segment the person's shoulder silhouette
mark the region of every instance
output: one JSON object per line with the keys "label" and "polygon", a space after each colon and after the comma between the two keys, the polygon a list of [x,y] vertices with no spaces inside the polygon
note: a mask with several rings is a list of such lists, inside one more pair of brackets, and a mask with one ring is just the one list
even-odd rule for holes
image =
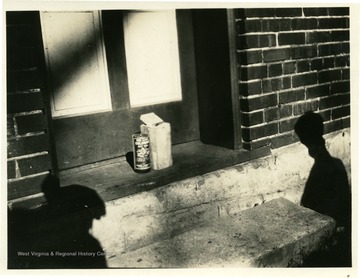
{"label": "person's shoulder silhouette", "polygon": [[336,158],[332,157],[326,148],[323,136],[324,130],[323,118],[318,114],[311,112],[307,112],[299,118],[294,127],[295,131],[299,138],[301,143],[305,145],[308,149],[309,155],[314,158],[314,164],[310,172],[301,200],[301,205],[305,206],[318,212],[333,217],[336,221],[338,226],[342,226],[347,225],[350,220],[350,189],[346,170],[341,160]]}

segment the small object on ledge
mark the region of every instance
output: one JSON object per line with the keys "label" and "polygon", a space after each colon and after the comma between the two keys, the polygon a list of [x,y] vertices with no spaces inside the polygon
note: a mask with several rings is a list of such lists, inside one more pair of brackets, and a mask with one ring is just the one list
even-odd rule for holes
{"label": "small object on ledge", "polygon": [[132,135],[133,145],[134,167],[135,172],[142,173],[149,172],[151,167],[150,158],[150,146],[149,139],[148,135],[144,134],[137,133]]}
{"label": "small object on ledge", "polygon": [[165,122],[154,113],[149,113],[141,116],[140,119],[145,123],[140,126],[141,133],[149,136],[150,144],[150,152],[151,168],[155,170],[165,169],[172,166],[173,162],[172,158],[171,139],[171,128],[170,123]]}

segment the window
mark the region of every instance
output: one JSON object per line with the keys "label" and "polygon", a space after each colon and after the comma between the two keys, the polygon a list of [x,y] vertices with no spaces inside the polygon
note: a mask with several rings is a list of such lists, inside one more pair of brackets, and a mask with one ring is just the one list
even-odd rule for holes
{"label": "window", "polygon": [[110,92],[109,90],[105,56],[101,28],[100,13],[91,11],[77,12],[41,12],[41,21],[46,60],[48,71],[48,76],[51,88],[51,100],[52,116],[57,117],[70,116],[109,110],[111,109]]}
{"label": "window", "polygon": [[124,36],[130,97],[130,103],[131,107],[143,106],[174,101],[182,101],[181,89],[177,31],[175,10],[165,11],[137,11],[127,12],[124,18]]}

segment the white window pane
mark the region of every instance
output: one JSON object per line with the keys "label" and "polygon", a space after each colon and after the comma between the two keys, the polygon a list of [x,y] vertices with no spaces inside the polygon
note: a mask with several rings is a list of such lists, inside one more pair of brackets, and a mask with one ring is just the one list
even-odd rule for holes
{"label": "white window pane", "polygon": [[42,27],[48,68],[50,75],[50,82],[52,93],[52,112],[54,117],[59,116],[72,115],[93,112],[110,109],[110,94],[107,79],[103,45],[100,29],[100,22],[98,12],[90,12],[46,12],[42,13]]}
{"label": "white window pane", "polygon": [[176,15],[174,10],[169,11],[141,11],[129,12],[124,19],[125,48],[126,54],[129,84],[130,98],[130,103],[132,107],[175,101],[180,101],[182,98],[181,91],[179,58],[176,19]]}

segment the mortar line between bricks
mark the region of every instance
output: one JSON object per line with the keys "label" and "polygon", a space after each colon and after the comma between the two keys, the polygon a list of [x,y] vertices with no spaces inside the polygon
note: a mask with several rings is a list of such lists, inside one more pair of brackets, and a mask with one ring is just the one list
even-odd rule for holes
{"label": "mortar line between bricks", "polygon": [[303,33],[311,33],[328,32],[347,31],[349,31],[349,28],[335,28],[331,29],[327,28],[328,29],[305,29],[287,30],[279,31],[259,32],[249,32],[242,34],[238,34],[238,36],[250,36],[259,35],[257,36],[266,35],[271,35],[284,34]]}
{"label": "mortar line between bricks", "polygon": [[16,160],[32,158],[40,156],[47,155],[49,154],[48,151],[44,151],[40,152],[24,155],[8,158],[7,161],[12,161]]}
{"label": "mortar line between bricks", "polygon": [[349,15],[329,15],[309,16],[301,15],[303,16],[298,15],[300,16],[283,16],[285,17],[278,16],[258,17],[239,17],[235,18],[235,22],[246,21],[256,21],[264,19],[267,20],[274,20],[285,19],[289,20],[296,19],[327,19],[348,18],[351,16]]}
{"label": "mortar line between bricks", "polygon": [[41,114],[44,112],[41,110],[32,110],[34,111],[29,111],[16,113],[10,114],[14,117],[25,116],[37,114]]}
{"label": "mortar line between bricks", "polygon": [[49,174],[49,171],[44,171],[46,172],[42,172],[34,174],[33,174],[26,176],[25,176],[18,178],[8,179],[8,182],[11,182],[18,181],[26,179],[40,176]]}
{"label": "mortar line between bricks", "polygon": [[37,136],[44,135],[47,133],[43,131],[38,131],[40,132],[32,132],[21,135],[11,136],[8,137],[8,140],[14,140],[24,138]]}

